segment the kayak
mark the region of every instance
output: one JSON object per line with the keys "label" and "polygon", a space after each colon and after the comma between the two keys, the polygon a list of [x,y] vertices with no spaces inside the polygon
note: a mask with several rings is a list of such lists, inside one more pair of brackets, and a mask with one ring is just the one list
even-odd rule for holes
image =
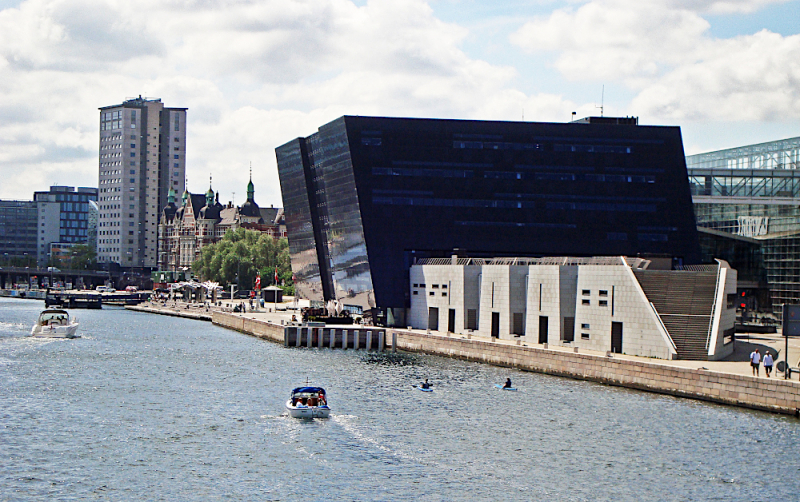
{"label": "kayak", "polygon": [[495,388],[496,387],[502,390],[511,391],[517,391],[517,388],[515,388],[511,387],[507,388],[502,385],[498,384],[495,384]]}
{"label": "kayak", "polygon": [[427,389],[417,385],[412,385],[412,387],[424,392],[433,392],[433,389],[431,388],[427,388]]}

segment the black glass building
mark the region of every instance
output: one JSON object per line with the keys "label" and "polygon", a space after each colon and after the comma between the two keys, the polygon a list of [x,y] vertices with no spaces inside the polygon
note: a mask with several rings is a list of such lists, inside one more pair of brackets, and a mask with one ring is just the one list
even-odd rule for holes
{"label": "black glass building", "polygon": [[526,256],[668,255],[681,264],[699,263],[700,255],[680,129],[676,127],[638,126],[636,119],[592,118],[570,123],[505,122],[344,116],[319,128],[315,134],[288,142],[276,149],[295,283],[299,296],[318,301],[334,299],[354,308],[379,310],[389,324],[401,324],[409,301],[408,269],[416,258],[449,257],[454,254],[473,257]]}

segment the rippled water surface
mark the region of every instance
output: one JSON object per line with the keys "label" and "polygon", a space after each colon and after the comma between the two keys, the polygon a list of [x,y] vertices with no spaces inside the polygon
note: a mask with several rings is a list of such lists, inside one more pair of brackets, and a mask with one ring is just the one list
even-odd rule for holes
{"label": "rippled water surface", "polygon": [[[424,355],[397,355],[323,349],[287,348],[204,323],[108,308],[101,311],[73,311],[81,320],[80,340],[46,340],[27,337],[43,302],[0,299],[0,500],[254,500],[573,500],[577,501],[800,500],[800,421],[791,418]],[[289,390],[307,380],[327,388],[333,413],[329,420],[304,421],[289,418],[282,407]],[[421,393],[410,386],[427,377],[434,383],[434,393]],[[519,392],[502,392],[492,386],[510,376]]]}

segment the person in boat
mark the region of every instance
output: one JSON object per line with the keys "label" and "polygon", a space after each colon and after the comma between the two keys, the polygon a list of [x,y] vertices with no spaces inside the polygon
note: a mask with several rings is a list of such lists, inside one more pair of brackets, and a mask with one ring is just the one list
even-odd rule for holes
{"label": "person in boat", "polygon": [[504,388],[512,388],[512,383],[510,378],[507,378],[507,379],[503,387]]}
{"label": "person in boat", "polygon": [[427,378],[426,378],[424,382],[422,383],[421,388],[425,389],[429,389],[430,387],[430,385]]}
{"label": "person in boat", "polygon": [[326,404],[325,394],[324,393],[320,393],[319,396],[319,405],[321,406],[325,406]]}

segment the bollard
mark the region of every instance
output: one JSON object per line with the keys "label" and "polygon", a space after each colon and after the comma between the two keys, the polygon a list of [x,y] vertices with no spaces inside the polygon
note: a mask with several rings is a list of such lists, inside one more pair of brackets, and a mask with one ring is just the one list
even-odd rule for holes
{"label": "bollard", "polygon": [[396,332],[392,332],[392,352],[395,353],[396,353],[397,349],[397,334]]}
{"label": "bollard", "polygon": [[371,352],[372,348],[372,331],[368,330],[366,334],[366,350]]}

